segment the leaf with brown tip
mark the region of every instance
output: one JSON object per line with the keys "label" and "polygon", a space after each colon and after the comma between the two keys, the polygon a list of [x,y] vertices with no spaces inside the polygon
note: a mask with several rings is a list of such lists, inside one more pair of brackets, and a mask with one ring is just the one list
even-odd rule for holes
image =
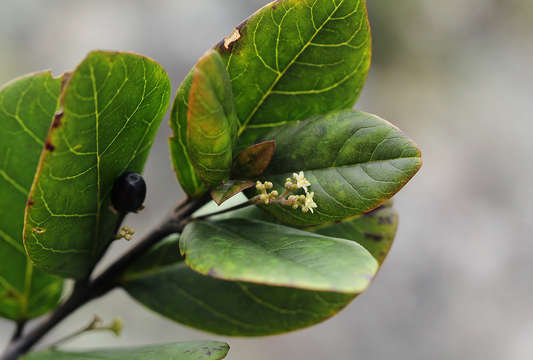
{"label": "leaf with brown tip", "polygon": [[252,145],[241,152],[234,160],[232,165],[231,176],[232,178],[243,179],[255,178],[262,174],[266,168],[267,168],[271,161],[275,151],[276,145],[275,141],[272,140]]}

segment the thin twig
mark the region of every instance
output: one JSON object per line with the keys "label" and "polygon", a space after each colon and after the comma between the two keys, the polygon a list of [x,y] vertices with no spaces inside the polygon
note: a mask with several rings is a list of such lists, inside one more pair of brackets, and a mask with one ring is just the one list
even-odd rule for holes
{"label": "thin twig", "polygon": [[64,343],[82,334],[91,330],[95,329],[97,325],[101,322],[101,319],[96,316],[95,316],[91,322],[86,326],[78,330],[73,333],[66,336],[56,341],[49,346],[51,348],[55,348],[59,345]]}
{"label": "thin twig", "polygon": [[87,303],[106,294],[118,285],[117,281],[123,273],[133,262],[150,249],[154,245],[169,235],[183,230],[192,214],[209,201],[211,197],[207,194],[199,198],[190,199],[175,210],[161,225],[157,227],[142,240],[112,264],[102,273],[92,280],[82,280],[76,282],[73,291],[66,301],[53,312],[45,318],[33,329],[10,344],[0,360],[15,360],[28,351],[45,335],[60,322]]}

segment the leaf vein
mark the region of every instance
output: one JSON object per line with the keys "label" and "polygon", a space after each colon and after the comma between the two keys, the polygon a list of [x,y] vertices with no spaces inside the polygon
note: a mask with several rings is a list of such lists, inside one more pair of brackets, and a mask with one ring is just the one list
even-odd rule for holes
{"label": "leaf vein", "polygon": [[[311,37],[309,40],[280,73],[272,83],[270,87],[267,91],[262,97],[248,116],[238,131],[238,135],[241,135],[252,118],[263,104],[271,92],[288,70],[293,64],[305,51],[324,26],[326,25],[329,20],[342,4],[344,0],[334,9],[334,10],[328,17],[320,27],[315,29],[315,33]],[[316,0],[311,9],[311,15],[312,13],[312,9],[315,5],[317,1]],[[254,46],[256,45],[254,39]],[[313,20],[314,21],[313,17],[311,17]]]}

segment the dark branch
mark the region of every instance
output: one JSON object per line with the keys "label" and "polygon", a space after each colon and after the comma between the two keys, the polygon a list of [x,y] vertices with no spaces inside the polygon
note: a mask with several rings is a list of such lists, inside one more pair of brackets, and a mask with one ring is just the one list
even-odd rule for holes
{"label": "dark branch", "polygon": [[105,294],[117,286],[117,281],[126,269],[138,258],[146,252],[154,245],[169,235],[183,230],[192,214],[209,201],[211,197],[207,194],[202,197],[188,200],[178,206],[170,216],[136,245],[98,276],[92,280],[77,281],[73,291],[69,298],[52,313],[41,321],[36,327],[23,336],[14,340],[8,347],[0,360],[15,360],[28,351],[45,335],[59,323],[75,311],[87,303]]}
{"label": "dark branch", "polygon": [[22,336],[26,323],[26,321],[24,320],[16,323],[16,327],[11,339],[10,342],[13,342],[20,338]]}

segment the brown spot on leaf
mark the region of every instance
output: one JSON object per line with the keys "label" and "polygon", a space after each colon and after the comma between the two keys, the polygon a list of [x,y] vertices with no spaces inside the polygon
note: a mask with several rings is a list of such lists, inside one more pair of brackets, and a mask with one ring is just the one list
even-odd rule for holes
{"label": "brown spot on leaf", "polygon": [[380,225],[387,224],[393,224],[393,220],[392,217],[386,216],[381,216],[379,217],[378,218],[378,222]]}
{"label": "brown spot on leaf", "polygon": [[225,50],[230,50],[230,47],[232,47],[234,43],[238,41],[241,37],[241,34],[239,29],[237,28],[235,28],[233,32],[223,40],[223,46]]}
{"label": "brown spot on leaf", "polygon": [[36,227],[32,228],[32,230],[33,232],[38,234],[42,234],[46,232],[46,229],[37,227]]}
{"label": "brown spot on leaf", "polygon": [[53,152],[55,150],[55,146],[49,141],[48,140],[45,144],[45,149],[51,152]]}
{"label": "brown spot on leaf", "polygon": [[61,76],[63,76],[61,86],[61,91],[63,91],[63,90],[70,79],[72,74],[72,72],[66,72]]}
{"label": "brown spot on leaf", "polygon": [[[234,42],[228,46],[230,47],[228,48],[224,47],[226,38],[217,43],[214,48],[218,49],[221,51],[226,51],[231,52],[233,48]],[[250,18],[247,18],[240,24],[235,28],[234,33],[236,30],[240,34],[240,38],[242,38],[243,34],[243,29],[248,22]]]}
{"label": "brown spot on leaf", "polygon": [[370,239],[374,241],[379,242],[383,240],[383,236],[378,234],[366,233],[364,234],[365,238]]}
{"label": "brown spot on leaf", "polygon": [[60,111],[55,114],[54,119],[52,124],[52,128],[59,128],[61,125],[61,121],[63,117],[64,114],[63,111]]}
{"label": "brown spot on leaf", "polygon": [[28,207],[30,207],[34,205],[34,201],[32,199],[28,199],[27,204]]}

